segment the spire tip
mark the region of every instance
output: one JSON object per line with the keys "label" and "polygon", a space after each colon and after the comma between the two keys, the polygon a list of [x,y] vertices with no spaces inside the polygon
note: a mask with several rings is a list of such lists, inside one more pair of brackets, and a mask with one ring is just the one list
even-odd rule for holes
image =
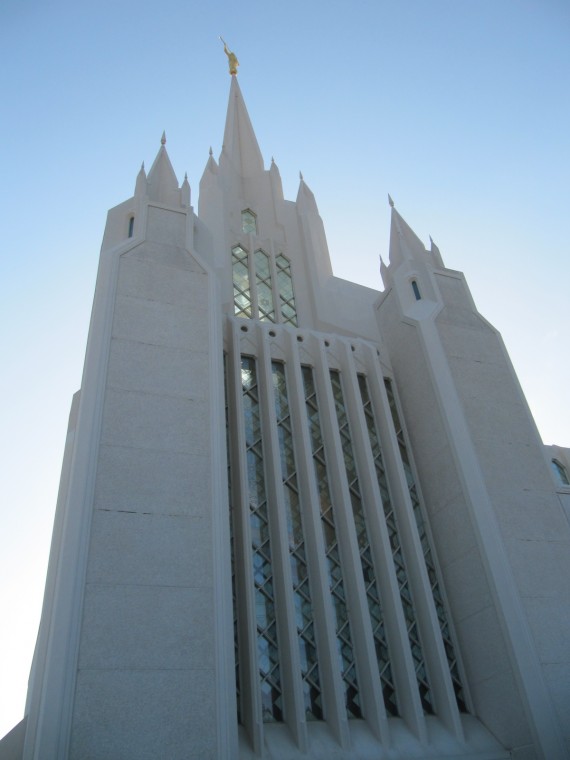
{"label": "spire tip", "polygon": [[165,131],[163,131],[161,139],[161,144],[163,147],[166,143],[166,136]]}
{"label": "spire tip", "polygon": [[394,202],[392,198],[388,192],[388,201],[391,208],[394,208]]}

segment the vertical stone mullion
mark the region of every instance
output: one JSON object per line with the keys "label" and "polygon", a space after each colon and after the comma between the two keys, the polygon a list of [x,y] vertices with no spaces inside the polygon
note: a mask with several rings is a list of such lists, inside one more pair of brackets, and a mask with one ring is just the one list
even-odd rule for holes
{"label": "vertical stone mullion", "polygon": [[261,754],[263,746],[263,727],[257,656],[254,586],[249,515],[249,492],[247,466],[245,455],[246,449],[241,372],[241,345],[239,327],[236,320],[230,320],[231,332],[231,348],[228,358],[228,398],[230,418],[230,454],[232,466],[232,497],[233,505],[235,561],[240,677],[241,707],[242,720],[256,753]]}
{"label": "vertical stone mullion", "polygon": [[316,358],[315,377],[320,404],[322,426],[327,447],[331,495],[335,505],[338,524],[338,539],[347,595],[350,600],[349,611],[360,694],[362,714],[377,737],[382,740],[385,736],[386,723],[383,702],[378,679],[371,674],[377,673],[376,658],[356,536],[344,460],[331,384],[329,366],[323,344],[319,346]]}
{"label": "vertical stone mullion", "polygon": [[344,389],[345,402],[350,422],[364,509],[375,570],[376,582],[379,590],[387,641],[400,714],[417,737],[424,742],[427,738],[425,719],[419,697],[416,677],[408,641],[408,636],[392,554],[392,550],[382,507],[382,501],[367,431],[360,390],[358,386],[357,371],[353,356],[347,344],[343,344],[342,360],[345,380]]}
{"label": "vertical stone mullion", "polygon": [[281,677],[285,720],[289,726],[300,748],[305,751],[307,745],[306,727],[298,643],[296,638],[295,614],[292,593],[292,581],[289,557],[285,506],[283,497],[280,455],[275,411],[270,348],[267,335],[268,331],[257,324],[257,335],[259,354],[259,378],[263,436],[265,448],[265,460],[269,521],[272,549],[273,571],[280,657],[281,661]]}
{"label": "vertical stone mullion", "polygon": [[285,334],[289,390],[290,412],[295,433],[297,473],[303,514],[303,528],[305,532],[306,553],[311,587],[315,629],[322,694],[324,717],[342,747],[348,748],[350,743],[342,680],[339,671],[334,619],[327,575],[324,541],[320,521],[319,496],[315,482],[312,452],[306,418],[305,398],[298,345],[295,334],[287,330]]}
{"label": "vertical stone mullion", "polygon": [[373,405],[377,411],[376,418],[378,422],[380,438],[384,441],[385,463],[395,509],[397,513],[400,536],[414,601],[427,670],[434,699],[436,713],[459,740],[464,741],[464,734],[451,679],[436,612],[416,525],[406,477],[401,458],[387,395],[378,373],[371,373],[370,393]]}

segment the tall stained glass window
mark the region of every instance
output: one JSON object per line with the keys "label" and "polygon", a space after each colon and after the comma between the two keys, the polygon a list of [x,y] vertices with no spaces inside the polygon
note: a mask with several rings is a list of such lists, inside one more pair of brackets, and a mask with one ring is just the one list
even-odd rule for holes
{"label": "tall stained glass window", "polygon": [[267,501],[264,468],[260,402],[255,358],[248,356],[241,356],[241,374],[249,500],[249,518],[251,533],[251,551],[255,592],[256,638],[263,718],[265,722],[283,721],[283,705],[274,592],[274,587]]}
{"label": "tall stained glass window", "polygon": [[336,529],[334,509],[331,497],[317,397],[312,368],[304,365],[302,371],[306,410],[310,436],[315,477],[318,488],[321,524],[325,547],[325,554],[329,586],[334,610],[338,659],[345,692],[345,702],[348,718],[358,718],[362,716],[350,625]]}
{"label": "tall stained glass window", "polygon": [[303,685],[305,715],[307,720],[318,720],[323,718],[321,691],[315,636],[314,623],[304,537],[290,414],[284,365],[280,362],[272,362],[272,372],[279,443],[281,471],[287,527],[289,556],[293,588],[293,597]]}
{"label": "tall stained glass window", "polygon": [[377,431],[366,379],[364,375],[359,375],[358,378],[369,439],[372,451],[376,475],[379,487],[397,581],[415,670],[422,707],[427,714],[434,713],[432,696],[426,669],[417,623],[416,616],[408,580],[405,563],[394,510],[391,502],[379,438]]}
{"label": "tall stained glass window", "polygon": [[330,375],[341,442],[343,453],[356,534],[359,549],[360,559],[373,635],[380,678],[382,682],[386,711],[394,715],[398,714],[394,691],[388,650],[386,640],[380,596],[376,581],[370,544],[360,490],[350,430],[343,397],[340,374],[337,370],[331,370]]}
{"label": "tall stained glass window", "polygon": [[467,708],[456,655],[440,585],[423,515],[423,512],[410,462],[402,424],[397,408],[395,396],[390,379],[385,378],[385,385],[397,438],[400,454],[406,477],[411,501],[434,601],[456,699],[460,712],[467,712]]}

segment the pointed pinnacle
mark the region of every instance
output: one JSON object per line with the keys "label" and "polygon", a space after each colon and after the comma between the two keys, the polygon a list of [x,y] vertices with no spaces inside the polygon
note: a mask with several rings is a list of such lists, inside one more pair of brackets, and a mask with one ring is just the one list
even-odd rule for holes
{"label": "pointed pinnacle", "polygon": [[188,180],[187,172],[185,172],[184,181],[187,182]]}
{"label": "pointed pinnacle", "polygon": [[431,235],[429,235],[429,238],[431,246],[435,245],[434,244],[434,242]]}
{"label": "pointed pinnacle", "polygon": [[211,146],[210,145],[209,152],[209,156],[212,157],[213,155],[213,151]]}
{"label": "pointed pinnacle", "polygon": [[144,171],[145,168],[144,161],[143,159],[141,166],[141,171]]}
{"label": "pointed pinnacle", "polygon": [[166,143],[166,136],[165,131],[163,131],[161,139],[161,145],[163,145],[163,147]]}
{"label": "pointed pinnacle", "polygon": [[390,207],[394,208],[394,202],[389,193],[388,196],[388,200]]}
{"label": "pointed pinnacle", "polygon": [[303,175],[301,171],[299,171],[299,177],[301,181],[304,181]]}

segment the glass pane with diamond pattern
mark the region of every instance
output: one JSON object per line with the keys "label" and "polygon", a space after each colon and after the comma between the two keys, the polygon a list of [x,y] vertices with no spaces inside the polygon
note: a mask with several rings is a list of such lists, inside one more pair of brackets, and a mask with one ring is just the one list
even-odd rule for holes
{"label": "glass pane with diamond pattern", "polygon": [[241,246],[235,246],[232,250],[233,292],[234,290],[234,312],[236,316],[244,318],[252,318],[252,305],[249,281],[248,254]]}
{"label": "glass pane with diamond pattern", "polygon": [[254,255],[259,318],[262,321],[276,322],[273,298],[271,271],[269,256],[263,250],[257,250]]}
{"label": "glass pane with diamond pattern", "polygon": [[315,638],[313,614],[303,531],[300,499],[298,485],[284,363],[273,361],[272,366],[272,373],[281,465],[281,471],[288,536],[288,543],[291,573],[293,584],[293,597],[303,685],[305,716],[307,720],[321,720],[323,716],[321,690]]}
{"label": "glass pane with diamond pattern", "polygon": [[257,233],[256,216],[251,210],[247,209],[247,210],[242,211],[242,231],[246,234],[250,233],[255,235]]}
{"label": "glass pane with diamond pattern", "polygon": [[345,692],[345,704],[348,718],[358,718],[362,716],[350,625],[347,608],[336,530],[334,510],[329,486],[323,436],[312,367],[303,366],[302,371],[307,419],[309,430],[316,483],[319,495],[321,523],[324,541],[329,587],[332,598],[339,665]]}
{"label": "glass pane with diamond pattern", "polygon": [[281,315],[281,319],[284,323],[288,323],[297,326],[297,316],[292,281],[291,266],[289,261],[283,254],[279,254],[276,259],[277,275],[277,284],[279,296],[279,302]]}
{"label": "glass pane with diamond pattern", "polygon": [[383,694],[386,711],[392,715],[398,715],[398,710],[385,631],[379,590],[376,582],[371,550],[352,445],[352,439],[345,407],[339,371],[331,370],[330,376],[347,478],[366,594]]}
{"label": "glass pane with diamond pattern", "polygon": [[459,711],[464,713],[468,712],[456,654],[454,643],[452,638],[435,563],[430,544],[425,521],[410,461],[402,423],[398,411],[394,392],[390,379],[385,377],[385,386],[398,442],[400,454],[406,477],[414,515],[423,552],[425,564],[431,588],[455,694]]}
{"label": "glass pane with diamond pattern", "polygon": [[241,360],[242,399],[245,428],[251,536],[251,552],[255,591],[256,627],[256,638],[263,718],[264,722],[278,722],[283,720],[283,705],[273,583],[273,575],[263,457],[259,395],[255,358],[243,355]]}

